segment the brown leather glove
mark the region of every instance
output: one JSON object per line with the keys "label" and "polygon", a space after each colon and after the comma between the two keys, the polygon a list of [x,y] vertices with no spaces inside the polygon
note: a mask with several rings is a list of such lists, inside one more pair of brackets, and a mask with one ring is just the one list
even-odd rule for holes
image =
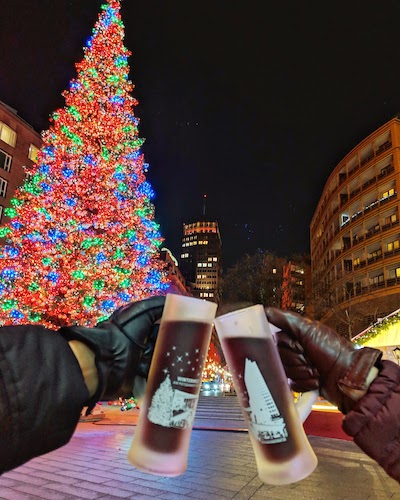
{"label": "brown leather glove", "polygon": [[279,351],[286,374],[291,381],[291,386],[297,393],[319,388],[321,395],[333,404],[337,406],[342,413],[348,413],[367,389],[366,380],[371,368],[378,363],[382,355],[381,351],[367,347],[359,349],[332,329],[319,322],[309,320],[298,314],[270,307],[265,309],[268,321],[282,330],[276,334]]}

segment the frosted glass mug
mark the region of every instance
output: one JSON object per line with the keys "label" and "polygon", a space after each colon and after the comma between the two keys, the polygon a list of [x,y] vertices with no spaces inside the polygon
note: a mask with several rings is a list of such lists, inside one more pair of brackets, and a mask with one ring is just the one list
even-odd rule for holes
{"label": "frosted glass mug", "polygon": [[318,395],[317,390],[304,396],[295,404],[273,335],[270,329],[263,306],[257,305],[220,316],[215,319],[215,326],[230,370],[241,407],[248,427],[250,439],[253,447],[259,476],[263,482],[273,485],[284,485],[303,479],[313,472],[317,465],[317,458],[306,436],[302,424],[309,414]]}
{"label": "frosted glass mug", "polygon": [[167,295],[143,400],[141,404],[138,423],[128,455],[129,461],[137,468],[150,473],[165,476],[178,476],[186,470],[191,433],[200,390],[203,370],[207,355],[217,304],[199,299],[171,294]]}

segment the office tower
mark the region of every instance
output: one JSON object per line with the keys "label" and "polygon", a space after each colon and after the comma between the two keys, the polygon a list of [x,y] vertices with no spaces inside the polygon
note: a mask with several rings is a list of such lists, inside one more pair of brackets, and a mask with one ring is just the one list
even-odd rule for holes
{"label": "office tower", "polygon": [[379,317],[383,317],[398,308],[400,297],[400,241],[398,185],[400,181],[400,119],[396,116],[373,132],[350,151],[333,170],[326,183],[311,222],[310,233],[311,259],[315,316],[349,337],[354,336]]}
{"label": "office tower", "polygon": [[219,300],[219,293],[221,269],[221,238],[217,221],[212,221],[200,220],[196,222],[183,224],[183,232],[180,268],[194,297],[200,298],[216,302]]}

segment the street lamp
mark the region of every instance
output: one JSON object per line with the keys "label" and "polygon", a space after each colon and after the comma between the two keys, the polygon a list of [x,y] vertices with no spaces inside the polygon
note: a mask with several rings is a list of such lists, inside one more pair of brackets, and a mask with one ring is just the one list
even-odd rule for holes
{"label": "street lamp", "polygon": [[397,361],[397,364],[400,365],[400,349],[399,347],[395,347],[393,350],[393,353]]}

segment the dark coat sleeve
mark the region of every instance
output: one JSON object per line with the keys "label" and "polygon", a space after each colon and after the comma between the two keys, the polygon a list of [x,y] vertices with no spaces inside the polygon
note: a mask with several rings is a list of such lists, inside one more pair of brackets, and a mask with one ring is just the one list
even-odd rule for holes
{"label": "dark coat sleeve", "polygon": [[79,421],[81,412],[88,399],[88,392],[78,363],[66,340],[59,333],[34,325],[4,327],[0,329],[0,474],[16,467],[39,455],[49,452],[67,443],[70,439]]}
{"label": "dark coat sleeve", "polygon": [[390,361],[381,361],[382,366],[376,379],[372,382],[366,395],[360,400],[355,408],[344,417],[343,428],[346,433],[354,438],[354,442],[368,455],[380,464],[389,475],[400,482],[400,367]]}

